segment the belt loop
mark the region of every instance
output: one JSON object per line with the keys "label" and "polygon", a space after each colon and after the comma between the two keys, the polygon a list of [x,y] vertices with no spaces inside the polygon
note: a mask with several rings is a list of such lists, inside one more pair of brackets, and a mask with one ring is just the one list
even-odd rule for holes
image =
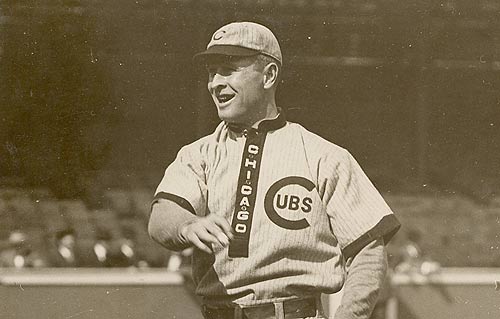
{"label": "belt loop", "polygon": [[238,305],[236,305],[234,309],[234,319],[243,319],[243,309]]}
{"label": "belt loop", "polygon": [[285,319],[284,307],[283,302],[276,302],[274,303],[275,313],[275,318],[278,319]]}

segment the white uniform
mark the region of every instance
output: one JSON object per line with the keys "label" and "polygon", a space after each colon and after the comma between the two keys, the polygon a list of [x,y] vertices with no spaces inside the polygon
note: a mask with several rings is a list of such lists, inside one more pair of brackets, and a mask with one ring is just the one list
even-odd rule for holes
{"label": "white uniform", "polygon": [[212,134],[182,148],[176,159],[166,170],[165,175],[157,189],[155,198],[169,198],[197,215],[218,214],[225,217],[232,226],[235,238],[227,248],[215,247],[214,256],[195,249],[193,267],[193,274],[198,294],[203,296],[207,304],[227,304],[234,302],[244,305],[336,292],[342,288],[345,272],[345,260],[374,239],[383,236],[387,242],[399,227],[399,223],[388,206],[354,159],[346,150],[308,131],[298,124],[286,122],[282,113],[276,119],[260,122],[259,129],[242,132],[222,122]]}

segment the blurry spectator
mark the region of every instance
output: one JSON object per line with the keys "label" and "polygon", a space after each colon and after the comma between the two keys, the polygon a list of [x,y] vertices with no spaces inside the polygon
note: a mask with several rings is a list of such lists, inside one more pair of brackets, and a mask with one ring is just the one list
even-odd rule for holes
{"label": "blurry spectator", "polygon": [[101,267],[113,267],[110,264],[110,259],[111,241],[112,237],[110,232],[106,230],[98,229],[96,237],[96,241],[93,247],[93,251],[96,258],[96,266]]}
{"label": "blurry spectator", "polygon": [[117,261],[120,263],[118,266],[125,266],[123,267],[131,266],[135,266],[137,257],[135,251],[134,252],[135,245],[134,243],[131,239],[123,237],[117,240],[117,244],[119,247],[119,257]]}
{"label": "blurry spectator", "polygon": [[172,251],[168,259],[167,264],[167,270],[172,271],[179,271],[183,269],[188,268],[191,266],[191,257],[193,252],[193,248],[188,248],[178,252]]}
{"label": "blurry spectator", "polygon": [[135,231],[132,227],[122,227],[122,233],[123,237],[119,238],[118,242],[122,256],[126,258],[126,266],[134,266],[143,268],[144,267],[149,267],[149,265],[145,258],[136,249],[136,245],[137,235]]}
{"label": "blurry spectator", "polygon": [[179,271],[181,267],[182,263],[182,256],[180,252],[178,252],[172,251],[168,258],[167,265],[167,270],[172,271]]}
{"label": "blurry spectator", "polygon": [[25,233],[18,231],[12,231],[8,239],[9,247],[0,253],[0,267],[12,267],[16,268],[39,267],[44,267],[46,264],[39,254],[31,249],[28,239],[27,235]]}
{"label": "blurry spectator", "polygon": [[76,234],[74,230],[70,228],[56,232],[55,237],[55,249],[51,250],[50,255],[50,266],[55,267],[74,267],[85,266],[85,262],[81,251],[77,248],[76,243]]}
{"label": "blurry spectator", "polygon": [[420,242],[421,236],[419,232],[415,230],[409,230],[404,241],[403,241],[401,245],[398,253],[396,257],[397,258],[397,262],[395,270],[400,272],[413,271],[419,271],[422,261],[422,251],[420,247]]}
{"label": "blurry spectator", "polygon": [[132,239],[123,237],[122,238],[114,239],[112,235],[109,231],[100,229],[97,234],[97,240],[93,247],[93,249],[97,262],[97,267],[127,267],[136,266],[137,257],[134,250],[135,246]]}
{"label": "blurry spectator", "polygon": [[421,234],[415,230],[409,230],[407,234],[406,239],[401,246],[397,258],[397,263],[395,267],[395,272],[409,272],[418,273],[424,275],[428,275],[439,271],[440,265],[424,254],[420,246]]}

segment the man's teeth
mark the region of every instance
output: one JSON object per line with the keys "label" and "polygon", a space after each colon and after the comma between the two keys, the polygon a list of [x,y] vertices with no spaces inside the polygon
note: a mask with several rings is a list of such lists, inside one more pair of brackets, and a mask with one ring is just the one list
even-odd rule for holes
{"label": "man's teeth", "polygon": [[231,95],[222,95],[218,97],[218,100],[223,103],[228,101],[232,99],[235,96]]}

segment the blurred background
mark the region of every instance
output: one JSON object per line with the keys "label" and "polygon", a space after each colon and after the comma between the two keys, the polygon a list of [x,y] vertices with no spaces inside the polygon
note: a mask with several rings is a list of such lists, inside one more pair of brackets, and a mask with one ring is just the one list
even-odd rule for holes
{"label": "blurred background", "polygon": [[500,266],[500,8],[498,0],[406,0],[290,0],[229,1],[163,0],[128,1],[66,0],[0,1],[0,231],[1,267],[120,267],[181,269],[189,267],[189,253],[171,254],[150,240],[146,229],[151,199],[167,165],[172,161],[181,146],[213,131],[219,120],[206,88],[206,71],[194,68],[190,57],[205,47],[212,33],[223,24],[236,20],[256,21],[271,27],[280,41],[284,57],[284,71],[277,100],[289,118],[352,152],[401,220],[403,227],[389,247],[391,268],[407,271],[416,260],[432,262],[426,269],[466,267],[493,268]]}

